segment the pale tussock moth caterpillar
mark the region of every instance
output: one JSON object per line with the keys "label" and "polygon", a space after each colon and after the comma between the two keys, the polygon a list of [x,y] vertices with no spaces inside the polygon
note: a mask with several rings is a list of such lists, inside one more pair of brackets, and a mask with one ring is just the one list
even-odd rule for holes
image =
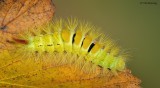
{"label": "pale tussock moth caterpillar", "polygon": [[[118,71],[123,71],[125,68],[125,58],[126,58],[120,50],[120,48],[114,44],[110,38],[106,38],[101,34],[97,31],[96,27],[93,26],[88,23],[84,22],[80,22],[76,19],[68,19],[68,21],[65,21],[61,19],[59,20],[54,22],[50,22],[40,27],[35,28],[32,30],[28,30],[28,31],[21,34],[17,37],[14,37],[13,40],[17,49],[14,53],[15,57],[19,56],[22,57],[22,56],[25,58],[34,57],[37,59],[42,58],[46,58],[55,59],[53,63],[60,64],[65,64],[67,63],[76,65],[76,67],[81,68],[85,71],[89,71],[94,69],[96,67],[94,66],[99,66],[106,70],[110,70],[115,73]],[[61,59],[57,58],[61,57]],[[92,64],[88,63],[92,62]]]}

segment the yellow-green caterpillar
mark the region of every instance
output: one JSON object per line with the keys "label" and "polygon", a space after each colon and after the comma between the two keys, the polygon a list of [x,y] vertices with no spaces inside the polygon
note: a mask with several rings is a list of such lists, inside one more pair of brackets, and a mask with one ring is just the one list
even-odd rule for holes
{"label": "yellow-green caterpillar", "polygon": [[[42,26],[37,28],[32,31],[31,30],[24,33],[19,37],[13,38],[14,42],[17,47],[17,52],[19,53],[20,52],[24,54],[29,57],[34,55],[37,59],[37,56],[42,57],[44,56],[42,55],[50,56],[47,58],[56,59],[52,57],[56,57],[56,53],[61,53],[58,55],[66,57],[63,54],[69,53],[72,60],[71,62],[82,63],[78,61],[78,58],[80,59],[84,59],[86,63],[91,61],[93,65],[99,66],[105,69],[108,69],[114,72],[115,71],[123,71],[125,68],[125,58],[118,47],[114,45],[112,41],[109,38],[105,38],[103,35],[96,31],[97,29],[93,26],[87,23],[77,21],[77,19],[73,19],[65,21],[61,19],[55,22],[50,22]],[[73,60],[73,56],[77,58]],[[65,59],[67,58],[62,58]]]}

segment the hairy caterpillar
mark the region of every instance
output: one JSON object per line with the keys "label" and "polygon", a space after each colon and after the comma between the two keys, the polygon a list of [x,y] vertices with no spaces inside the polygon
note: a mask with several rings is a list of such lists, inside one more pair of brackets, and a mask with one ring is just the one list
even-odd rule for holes
{"label": "hairy caterpillar", "polygon": [[[20,55],[24,57],[47,58],[56,59],[54,60],[55,62],[53,63],[68,63],[73,64],[71,63],[76,63],[77,67],[83,68],[87,68],[84,70],[89,70],[92,68],[88,67],[88,63],[90,62],[92,63],[92,67],[97,66],[99,66],[104,69],[109,70],[113,71],[111,72],[122,71],[125,69],[125,58],[126,58],[120,50],[110,39],[111,38],[105,38],[103,35],[96,31],[97,29],[93,26],[87,23],[79,22],[78,23],[77,19],[73,19],[66,21],[65,21],[61,19],[55,22],[50,22],[40,27],[36,28],[32,31],[33,30],[30,30],[21,34],[20,36],[16,37],[14,37],[12,42],[15,44],[17,49],[15,55],[16,56]],[[64,57],[64,58],[60,60],[54,58],[56,57],[60,56],[58,57]]]}

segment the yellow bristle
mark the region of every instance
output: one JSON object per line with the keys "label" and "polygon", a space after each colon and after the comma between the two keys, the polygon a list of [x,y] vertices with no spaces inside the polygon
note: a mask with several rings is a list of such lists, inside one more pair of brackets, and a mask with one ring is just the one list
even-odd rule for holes
{"label": "yellow bristle", "polygon": [[66,24],[64,24],[66,29],[72,31],[72,32],[75,31],[76,27],[77,29],[78,23],[77,19],[70,18],[72,19],[68,19],[65,23]]}
{"label": "yellow bristle", "polygon": [[91,49],[91,53],[96,54],[94,53],[98,52],[102,47],[103,46],[98,43],[95,43],[94,47]]}
{"label": "yellow bristle", "polygon": [[87,49],[88,49],[93,40],[90,36],[86,36],[83,42],[83,44],[82,48]]}
{"label": "yellow bristle", "polygon": [[83,44],[81,50],[82,52],[81,53],[82,55],[86,55],[91,44],[93,40],[90,36],[86,36],[84,40],[83,39]]}
{"label": "yellow bristle", "polygon": [[58,32],[54,32],[53,34],[53,38],[54,42],[55,50],[59,52],[63,52],[64,51],[64,47],[62,38],[60,33]]}
{"label": "yellow bristle", "polygon": [[55,23],[54,21],[52,25],[54,26],[52,26],[54,31],[57,32],[61,32],[61,31],[63,27],[63,23],[64,23],[62,19],[58,20],[55,21]]}
{"label": "yellow bristle", "polygon": [[99,65],[101,61],[102,62],[104,60],[107,54],[106,53],[102,48],[98,53],[96,57],[92,60],[96,65]]}
{"label": "yellow bristle", "polygon": [[119,52],[120,52],[120,48],[116,46],[112,48],[110,52],[110,55],[117,56],[118,56]]}
{"label": "yellow bristle", "polygon": [[99,43],[95,43],[91,50],[88,54],[87,56],[87,60],[91,61],[92,60],[96,59],[98,55],[102,48],[102,47]]}
{"label": "yellow bristle", "polygon": [[65,43],[69,43],[71,41],[70,38],[71,34],[70,31],[66,30],[62,30],[62,38]]}
{"label": "yellow bristle", "polygon": [[118,57],[118,61],[115,67],[118,71],[123,71],[125,68],[125,64],[124,57],[120,57],[119,59]]}
{"label": "yellow bristle", "polygon": [[83,35],[81,31],[77,31],[75,37],[74,36],[73,48],[73,52],[76,52],[74,53],[79,54],[80,48],[81,50],[81,45],[85,36]]}
{"label": "yellow bristle", "polygon": [[39,53],[43,53],[45,51],[43,37],[42,39],[42,35],[34,37],[33,41],[32,42],[34,43],[35,51],[36,49]]}
{"label": "yellow bristle", "polygon": [[48,34],[44,36],[43,39],[45,43],[44,45],[45,51],[50,52],[48,53],[53,53],[55,50],[54,43],[53,42],[55,41],[52,40],[53,36],[52,34]]}
{"label": "yellow bristle", "polygon": [[80,45],[83,38],[82,32],[76,32],[76,34],[74,40],[74,44],[79,45]]}
{"label": "yellow bristle", "polygon": [[[76,54],[77,53],[79,56],[81,52],[80,53],[82,43],[85,37],[89,30],[91,30],[92,27],[87,23],[84,23],[83,22],[79,23],[79,25],[76,29],[76,30],[75,34],[76,32],[73,45],[73,52],[74,50]],[[86,53],[87,52],[83,52],[85,56]],[[87,51],[86,49],[85,51]]]}
{"label": "yellow bristle", "polygon": [[111,51],[111,50],[114,45],[113,41],[111,39],[107,39],[107,41],[105,43],[105,48],[104,49],[107,53]]}
{"label": "yellow bristle", "polygon": [[72,33],[68,30],[64,30],[66,29],[62,30],[62,36],[64,47],[64,49],[68,52],[72,52],[72,41],[73,33]]}

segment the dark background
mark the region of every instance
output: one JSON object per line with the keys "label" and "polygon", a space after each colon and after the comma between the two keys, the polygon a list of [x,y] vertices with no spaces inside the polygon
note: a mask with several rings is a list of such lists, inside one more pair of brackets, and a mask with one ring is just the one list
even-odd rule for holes
{"label": "dark background", "polygon": [[[106,35],[110,35],[112,39],[117,41],[120,46],[121,46],[129,52],[131,57],[127,60],[127,67],[133,71],[131,72],[142,80],[142,82],[141,86],[145,88],[160,88],[160,34],[160,1],[158,0],[53,0],[56,6],[56,13],[55,17],[61,17],[63,18],[73,16],[71,17],[76,17],[80,19],[84,19],[101,28],[106,34]],[[150,3],[145,3],[148,2]]]}

